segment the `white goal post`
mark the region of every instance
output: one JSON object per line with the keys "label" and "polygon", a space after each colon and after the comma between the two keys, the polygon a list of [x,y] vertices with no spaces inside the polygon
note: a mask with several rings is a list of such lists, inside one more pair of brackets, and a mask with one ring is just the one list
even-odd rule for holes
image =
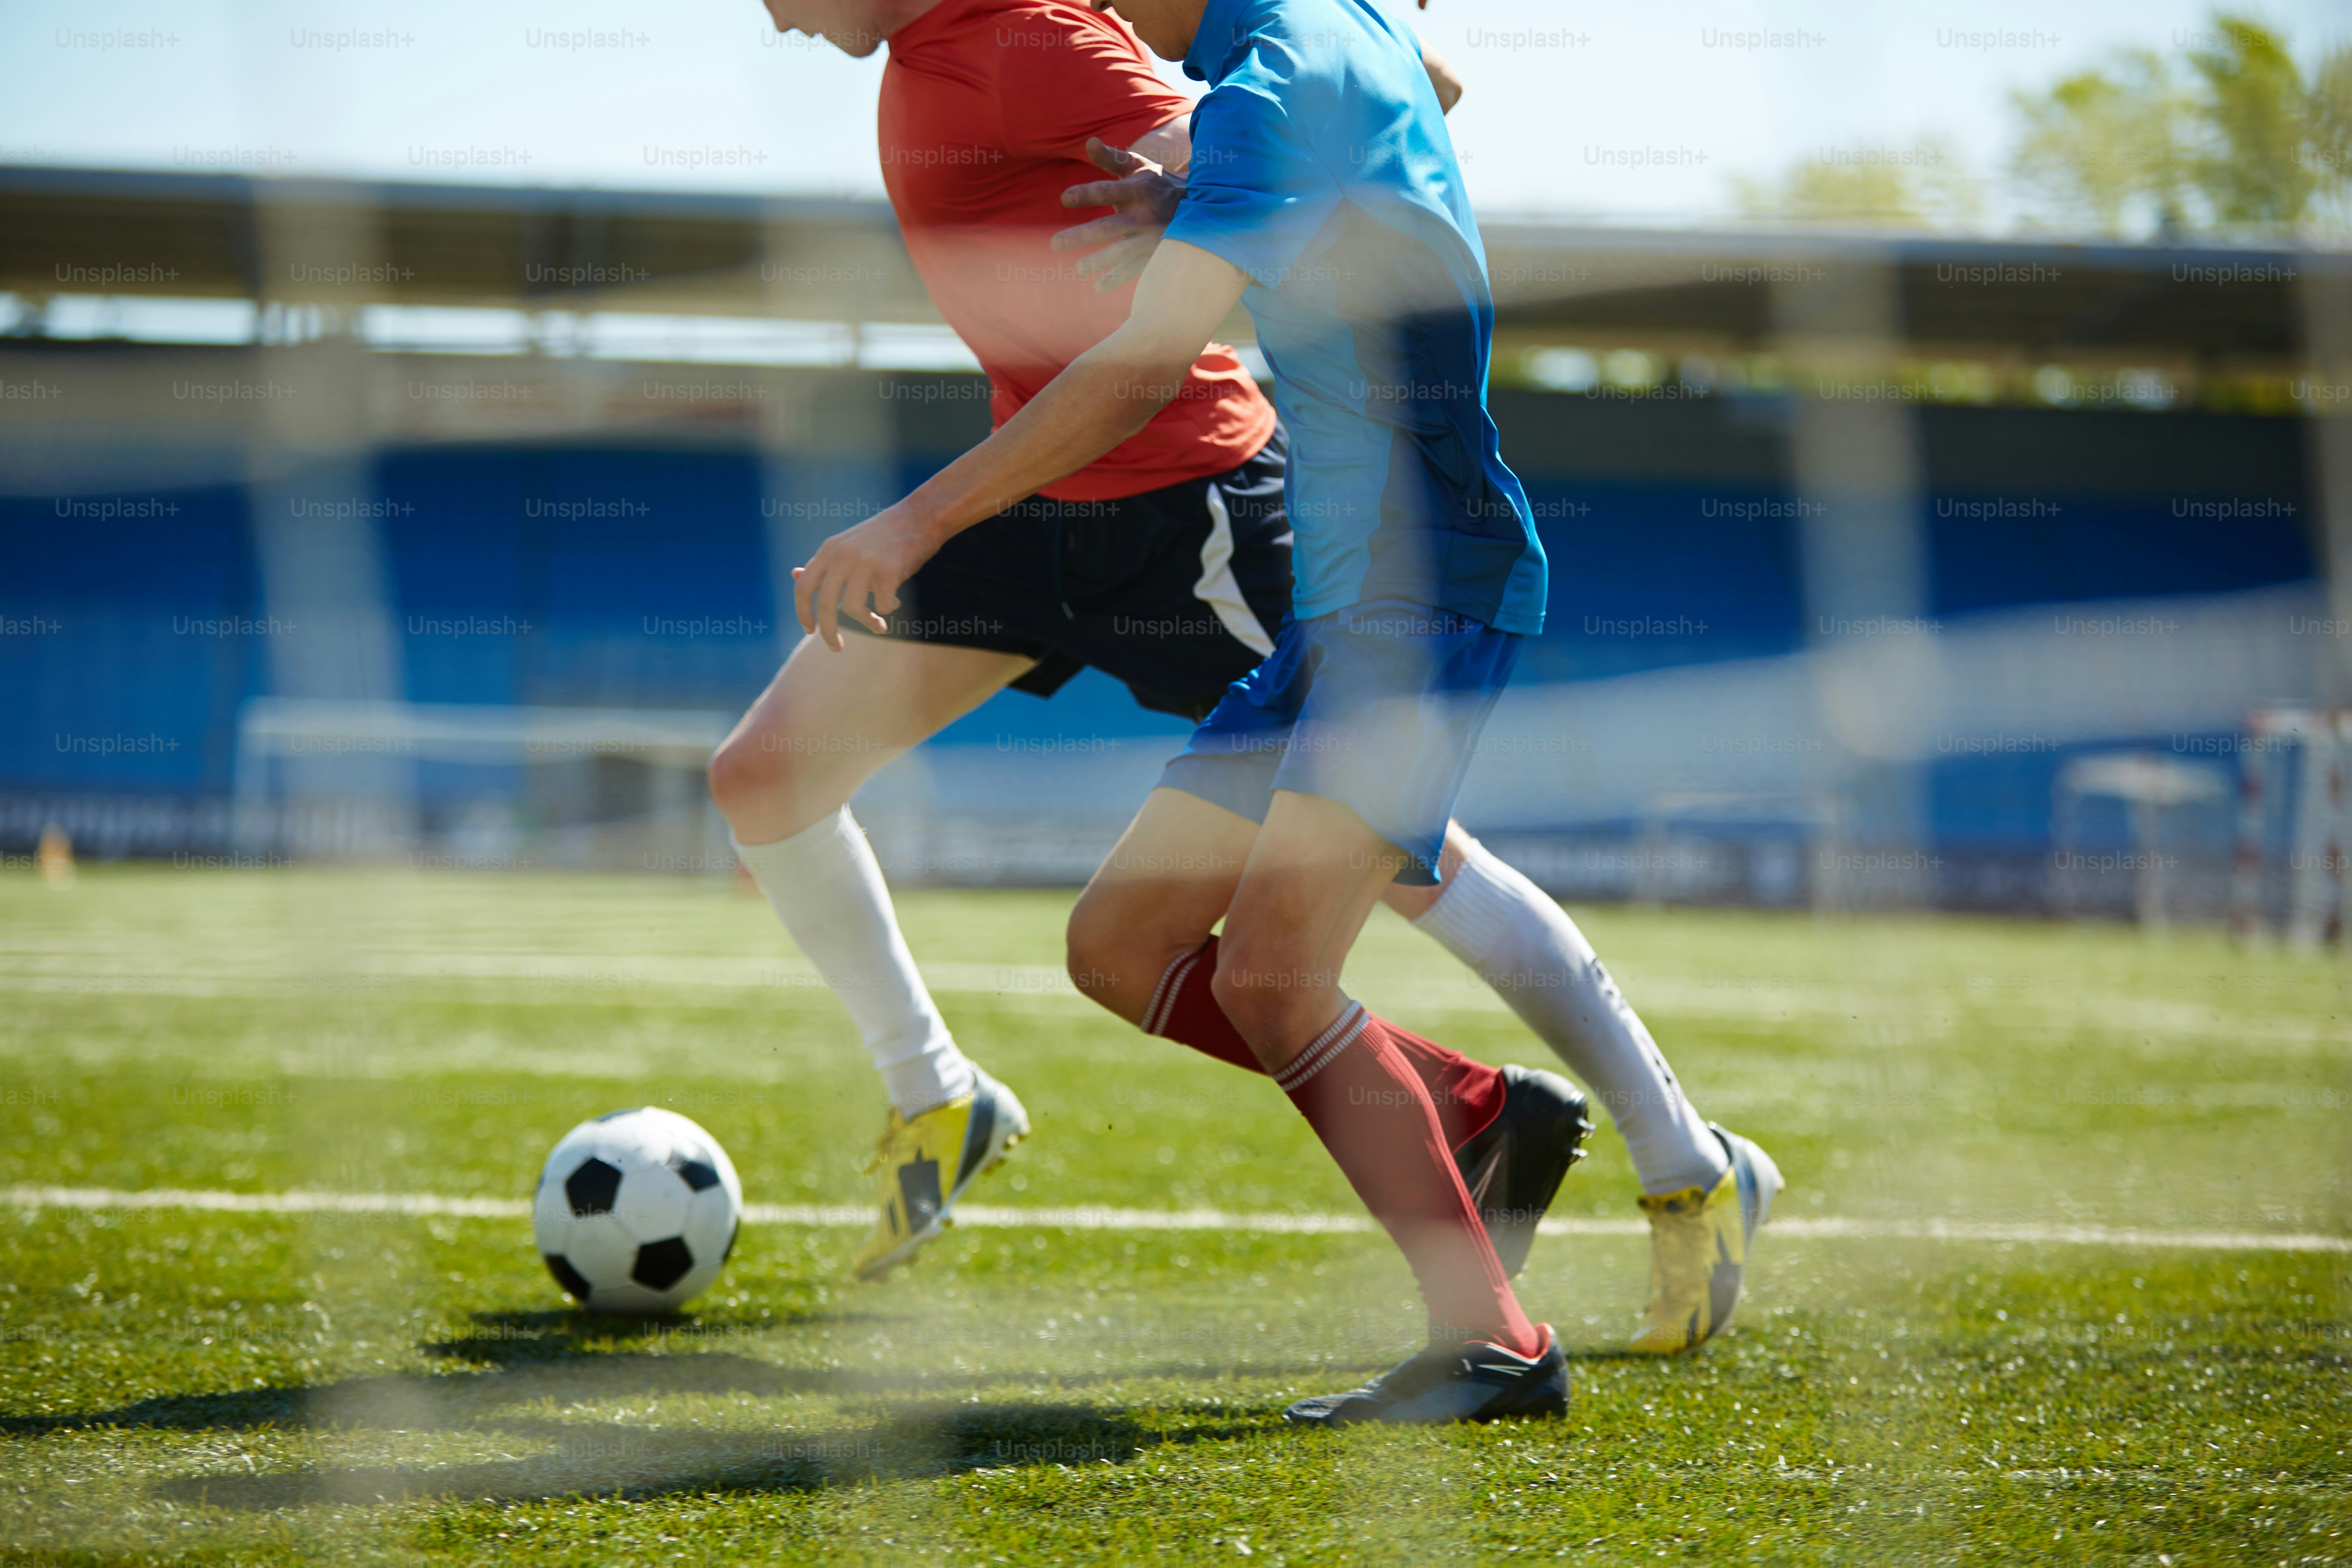
{"label": "white goal post", "polygon": [[[423,762],[549,765],[577,764],[605,757],[636,761],[653,769],[651,815],[667,826],[665,837],[682,848],[683,869],[723,870],[725,855],[706,853],[718,833],[702,780],[709,758],[734,723],[734,715],[719,711],[425,703],[264,697],[249,700],[239,713],[234,766],[235,841],[240,853],[263,854],[298,838],[315,853],[380,848],[415,836],[417,813],[413,763]],[[284,763],[307,770],[298,781],[280,781]]]}
{"label": "white goal post", "polygon": [[2352,877],[2347,877],[2347,851],[2352,848],[2352,820],[2347,820],[2347,771],[2352,771],[2352,709],[2320,710],[2283,707],[2256,710],[2248,719],[2241,747],[2236,838],[2231,887],[2231,928],[2242,942],[2265,938],[2271,928],[2265,894],[2275,813],[2285,812],[2286,862],[2284,936],[2290,945],[2305,949],[2344,940],[2347,908],[2352,908]]}

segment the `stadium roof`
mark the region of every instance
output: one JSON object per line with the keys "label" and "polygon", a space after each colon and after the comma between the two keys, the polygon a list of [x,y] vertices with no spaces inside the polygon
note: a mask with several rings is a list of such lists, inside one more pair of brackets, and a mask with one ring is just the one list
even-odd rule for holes
{"label": "stadium roof", "polygon": [[[863,200],[398,183],[324,183],[268,176],[0,167],[0,287],[27,304],[17,331],[39,333],[43,299],[88,294],[568,310],[634,311],[916,323],[938,320],[905,256],[887,204]],[[1815,228],[1641,229],[1501,219],[1484,224],[1505,344],[1557,342],[1738,353],[1764,347],[1775,335],[1775,285],[1849,268],[1892,267],[1900,340],[1907,351],[2000,358],[2071,356],[2292,374],[2298,353],[2297,282],[2315,268],[2352,270],[2352,256],[2285,247],[2077,243]]]}

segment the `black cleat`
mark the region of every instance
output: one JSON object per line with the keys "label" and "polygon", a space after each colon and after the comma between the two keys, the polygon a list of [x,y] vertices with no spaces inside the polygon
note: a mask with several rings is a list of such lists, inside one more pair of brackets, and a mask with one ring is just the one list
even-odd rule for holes
{"label": "black cleat", "polygon": [[1477,1205],[1507,1278],[1515,1278],[1523,1269],[1539,1223],[1572,1165],[1587,1154],[1583,1142],[1592,1130],[1585,1095],[1561,1077],[1543,1070],[1505,1066],[1506,1100],[1492,1123],[1455,1150],[1456,1163],[1473,1203]]}
{"label": "black cleat", "polygon": [[1544,1349],[1531,1359],[1483,1341],[1437,1347],[1411,1358],[1368,1385],[1343,1394],[1303,1399],[1286,1407],[1285,1419],[1294,1424],[1328,1427],[1363,1423],[1433,1424],[1517,1418],[1559,1418],[1566,1415],[1570,1384],[1567,1364],[1556,1336],[1549,1325],[1540,1325]]}

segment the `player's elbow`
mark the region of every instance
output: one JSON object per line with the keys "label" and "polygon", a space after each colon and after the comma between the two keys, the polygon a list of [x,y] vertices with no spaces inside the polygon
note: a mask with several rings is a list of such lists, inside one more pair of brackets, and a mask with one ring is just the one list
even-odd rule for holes
{"label": "player's elbow", "polygon": [[1129,415],[1135,428],[1139,428],[1161,409],[1181,397],[1193,366],[1207,344],[1208,331],[1185,321],[1140,320],[1134,316],[1086,356],[1097,369],[1112,404]]}
{"label": "player's elbow", "polygon": [[1133,426],[1139,429],[1158,413],[1181,396],[1198,352],[1177,358],[1172,353],[1163,352],[1121,355],[1115,363],[1110,384],[1113,399],[1127,413]]}

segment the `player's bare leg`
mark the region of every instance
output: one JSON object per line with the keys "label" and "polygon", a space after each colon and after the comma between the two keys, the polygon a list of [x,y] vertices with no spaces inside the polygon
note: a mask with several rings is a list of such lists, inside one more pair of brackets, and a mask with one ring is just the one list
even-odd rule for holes
{"label": "player's bare leg", "polygon": [[1373,832],[1352,809],[1322,797],[1277,790],[1232,900],[1212,992],[1272,1075],[1281,1078],[1312,1039],[1337,1018],[1348,1004],[1339,988],[1341,969],[1372,908],[1409,858]]}
{"label": "player's bare leg", "polygon": [[[1296,1404],[1290,1418],[1318,1425],[1369,1420],[1455,1420],[1560,1412],[1568,1379],[1554,1335],[1526,1321],[1458,1170],[1430,1089],[1384,1024],[1343,997],[1337,984],[1349,947],[1402,858],[1348,807],[1318,796],[1276,792],[1265,827],[1178,789],[1157,790],[1073,912],[1070,967],[1093,997],[1134,1021],[1166,1028],[1172,1010],[1190,1018],[1172,1026],[1189,1044],[1204,1011],[1231,1033],[1221,1002],[1249,1021],[1246,1050],[1290,1097],[1412,1265],[1432,1313],[1432,1349],[1365,1390]],[[1205,940],[1218,917],[1226,920],[1225,948]]]}
{"label": "player's bare leg", "polygon": [[1178,958],[1202,947],[1229,908],[1259,828],[1252,820],[1182,790],[1156,787],[1078,900],[1069,921],[1068,966],[1072,980],[1084,994],[1130,1023],[1142,1026],[1159,984]]}
{"label": "player's bare leg", "polygon": [[[1250,1071],[1265,1072],[1265,1065],[1211,993],[1220,964],[1220,941],[1209,933],[1228,913],[1253,851],[1263,854],[1261,828],[1249,819],[1184,790],[1158,787],[1077,901],[1069,924],[1068,967],[1074,983],[1085,994],[1139,1026]],[[1507,1098],[1505,1074],[1382,1020],[1437,1104],[1453,1145],[1467,1144],[1495,1119]]]}
{"label": "player's bare leg", "polygon": [[1018,1100],[961,1055],[921,979],[898,928],[881,869],[846,805],[858,787],[884,764],[982,703],[1033,665],[1026,656],[851,635],[838,652],[805,637],[711,761],[711,794],[730,824],[740,857],[793,936],[846,1006],[887,1089],[893,1110],[869,1170],[880,1175],[880,1216],[853,1266],[859,1278],[876,1278],[911,1258],[940,1231],[960,1194],[1029,1129]]}
{"label": "player's bare leg", "polygon": [[[1255,822],[1181,789],[1156,789],[1074,908],[1069,928],[1068,971],[1081,992],[1139,1026],[1246,1070],[1264,1072],[1264,1065],[1211,994],[1221,946],[1209,933],[1226,914],[1260,831]],[[1447,1142],[1508,1275],[1523,1268],[1537,1228],[1590,1131],[1583,1097],[1557,1076],[1515,1067],[1489,1068],[1383,1018],[1381,1023],[1436,1106]]]}
{"label": "player's bare leg", "polygon": [[764,844],[785,838],[839,811],[878,768],[977,707],[1034,665],[1028,656],[858,635],[837,654],[805,637],[714,755],[709,770],[712,795],[740,843]]}

